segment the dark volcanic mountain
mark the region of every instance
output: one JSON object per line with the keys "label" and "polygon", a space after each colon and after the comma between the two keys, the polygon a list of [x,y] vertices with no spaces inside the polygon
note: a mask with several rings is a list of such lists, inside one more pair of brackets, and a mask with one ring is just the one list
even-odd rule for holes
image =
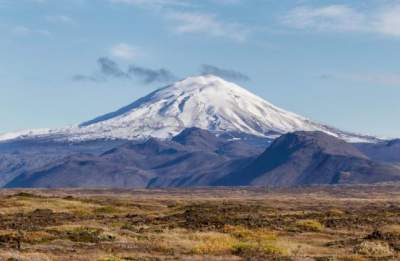
{"label": "dark volcanic mountain", "polygon": [[386,141],[375,143],[366,143],[356,144],[357,148],[370,158],[374,160],[379,161],[391,163],[396,163],[400,164],[400,139],[396,139],[394,140]]}
{"label": "dark volcanic mountain", "polygon": [[[400,181],[400,168],[390,164],[374,161],[362,153],[353,145],[322,132],[297,132],[284,135],[274,141],[266,150],[252,140],[248,142],[225,135],[220,135],[197,128],[188,128],[169,140],[161,140],[153,138],[141,142],[127,141],[114,141],[71,144],[46,143],[41,145],[24,144],[22,152],[18,150],[19,146],[10,150],[3,147],[4,152],[0,160],[0,171],[4,171],[1,180],[8,188],[23,187],[44,187],[49,188],[72,187],[106,187],[129,188],[216,186],[294,186],[320,184],[366,184],[393,181]],[[268,142],[264,141],[259,143],[263,146]]]}
{"label": "dark volcanic mountain", "polygon": [[197,128],[187,128],[180,133],[176,136],[172,138],[172,141],[176,142],[183,145],[192,147],[197,150],[201,150],[214,151],[218,150],[219,146],[224,142],[216,137],[216,136],[205,130]]}
{"label": "dark volcanic mountain", "polygon": [[61,161],[68,156],[76,155],[80,153],[94,155],[98,155],[102,153],[126,142],[127,141],[115,140],[102,140],[76,143],[64,142],[56,142],[46,139],[40,139],[30,140],[22,140],[6,142],[0,142],[0,187],[2,187],[9,182],[21,174]]}
{"label": "dark volcanic mountain", "polygon": [[375,162],[369,159],[353,146],[332,136],[319,132],[296,132],[281,136],[261,155],[242,169],[226,176],[214,183],[214,185],[227,186],[293,186],[319,184],[365,184],[400,180],[400,169],[391,165]]}
{"label": "dark volcanic mountain", "polygon": [[147,173],[146,171],[133,167],[128,167],[93,156],[85,155],[74,155],[56,163],[51,164],[42,169],[20,175],[5,186],[8,187],[24,187],[51,188],[68,187],[70,188],[85,187],[145,187],[148,179],[152,177],[152,173]]}
{"label": "dark volcanic mountain", "polygon": [[6,185],[6,187],[48,187],[52,188],[59,187],[171,187],[194,186],[207,186],[215,180],[241,167],[248,158],[255,158],[263,151],[259,148],[240,141],[231,141],[218,137],[207,131],[195,128],[185,130],[170,141],[151,138],[141,143],[127,142],[97,155],[85,153],[74,154],[47,164],[42,167],[28,170],[18,176]]}

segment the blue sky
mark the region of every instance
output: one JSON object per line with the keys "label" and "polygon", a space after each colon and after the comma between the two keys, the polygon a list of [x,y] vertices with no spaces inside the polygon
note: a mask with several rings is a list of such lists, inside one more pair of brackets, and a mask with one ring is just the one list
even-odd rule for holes
{"label": "blue sky", "polygon": [[213,71],[235,81],[274,104],[315,120],[347,130],[390,137],[400,137],[400,39],[400,1],[386,0],[347,1],[279,0],[97,0],[0,0],[0,133],[28,128],[59,127],[82,122],[125,105],[157,88],[177,79],[207,71]]}

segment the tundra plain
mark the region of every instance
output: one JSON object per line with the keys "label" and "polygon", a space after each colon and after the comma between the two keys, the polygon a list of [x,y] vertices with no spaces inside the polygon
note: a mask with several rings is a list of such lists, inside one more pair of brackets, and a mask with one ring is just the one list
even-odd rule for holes
{"label": "tundra plain", "polygon": [[287,189],[245,188],[220,188],[129,190],[95,189],[41,190],[1,190],[0,195],[0,260],[89,260],[102,261],[137,260],[306,260],[325,261],[400,260],[400,185],[382,185],[377,186],[320,187]]}

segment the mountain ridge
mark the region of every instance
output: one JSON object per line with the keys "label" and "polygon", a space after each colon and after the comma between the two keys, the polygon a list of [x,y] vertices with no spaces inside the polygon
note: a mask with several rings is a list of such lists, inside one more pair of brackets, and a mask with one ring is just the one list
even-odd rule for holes
{"label": "mountain ridge", "polygon": [[6,183],[5,187],[10,188],[26,187],[47,188],[82,187],[142,188],[173,187],[225,186],[263,186],[292,187],[308,185],[365,184],[400,181],[400,169],[394,165],[372,161],[351,144],[322,132],[296,132],[282,135],[264,150],[259,150],[250,145],[246,148],[241,140],[226,140],[220,137],[210,138],[212,134],[204,130],[191,128],[183,131],[171,140],[163,140],[151,138],[143,142],[132,141],[117,145],[96,155],[91,153],[77,153],[53,160],[41,166],[26,170]]}
{"label": "mountain ridge", "polygon": [[296,132],[283,135],[277,139],[259,156],[242,169],[233,172],[216,181],[213,185],[222,186],[275,186],[279,187],[284,186],[290,187],[308,185],[325,185],[348,184],[374,183],[388,181],[400,181],[400,169],[390,164],[382,163],[371,160],[352,145],[322,132]]}

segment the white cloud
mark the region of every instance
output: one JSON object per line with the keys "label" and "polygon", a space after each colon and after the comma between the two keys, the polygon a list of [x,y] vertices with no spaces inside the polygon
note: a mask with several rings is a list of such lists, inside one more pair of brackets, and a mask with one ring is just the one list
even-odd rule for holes
{"label": "white cloud", "polygon": [[245,41],[249,33],[248,29],[241,25],[236,23],[228,23],[221,21],[214,15],[199,13],[177,12],[172,12],[167,15],[167,18],[175,22],[174,28],[176,32],[181,33],[201,33],[206,34],[217,37],[223,37],[232,39],[240,42]]}
{"label": "white cloud", "polygon": [[136,48],[128,44],[124,43],[120,43],[115,45],[111,48],[111,55],[118,58],[131,61],[132,60],[134,60],[137,56],[138,53]]}
{"label": "white cloud", "polygon": [[283,24],[293,28],[309,30],[322,31],[353,32],[373,33],[394,36],[400,36],[400,4],[396,5],[386,5],[370,10],[359,10],[346,5],[331,5],[319,7],[297,7],[288,12],[282,19]]}

